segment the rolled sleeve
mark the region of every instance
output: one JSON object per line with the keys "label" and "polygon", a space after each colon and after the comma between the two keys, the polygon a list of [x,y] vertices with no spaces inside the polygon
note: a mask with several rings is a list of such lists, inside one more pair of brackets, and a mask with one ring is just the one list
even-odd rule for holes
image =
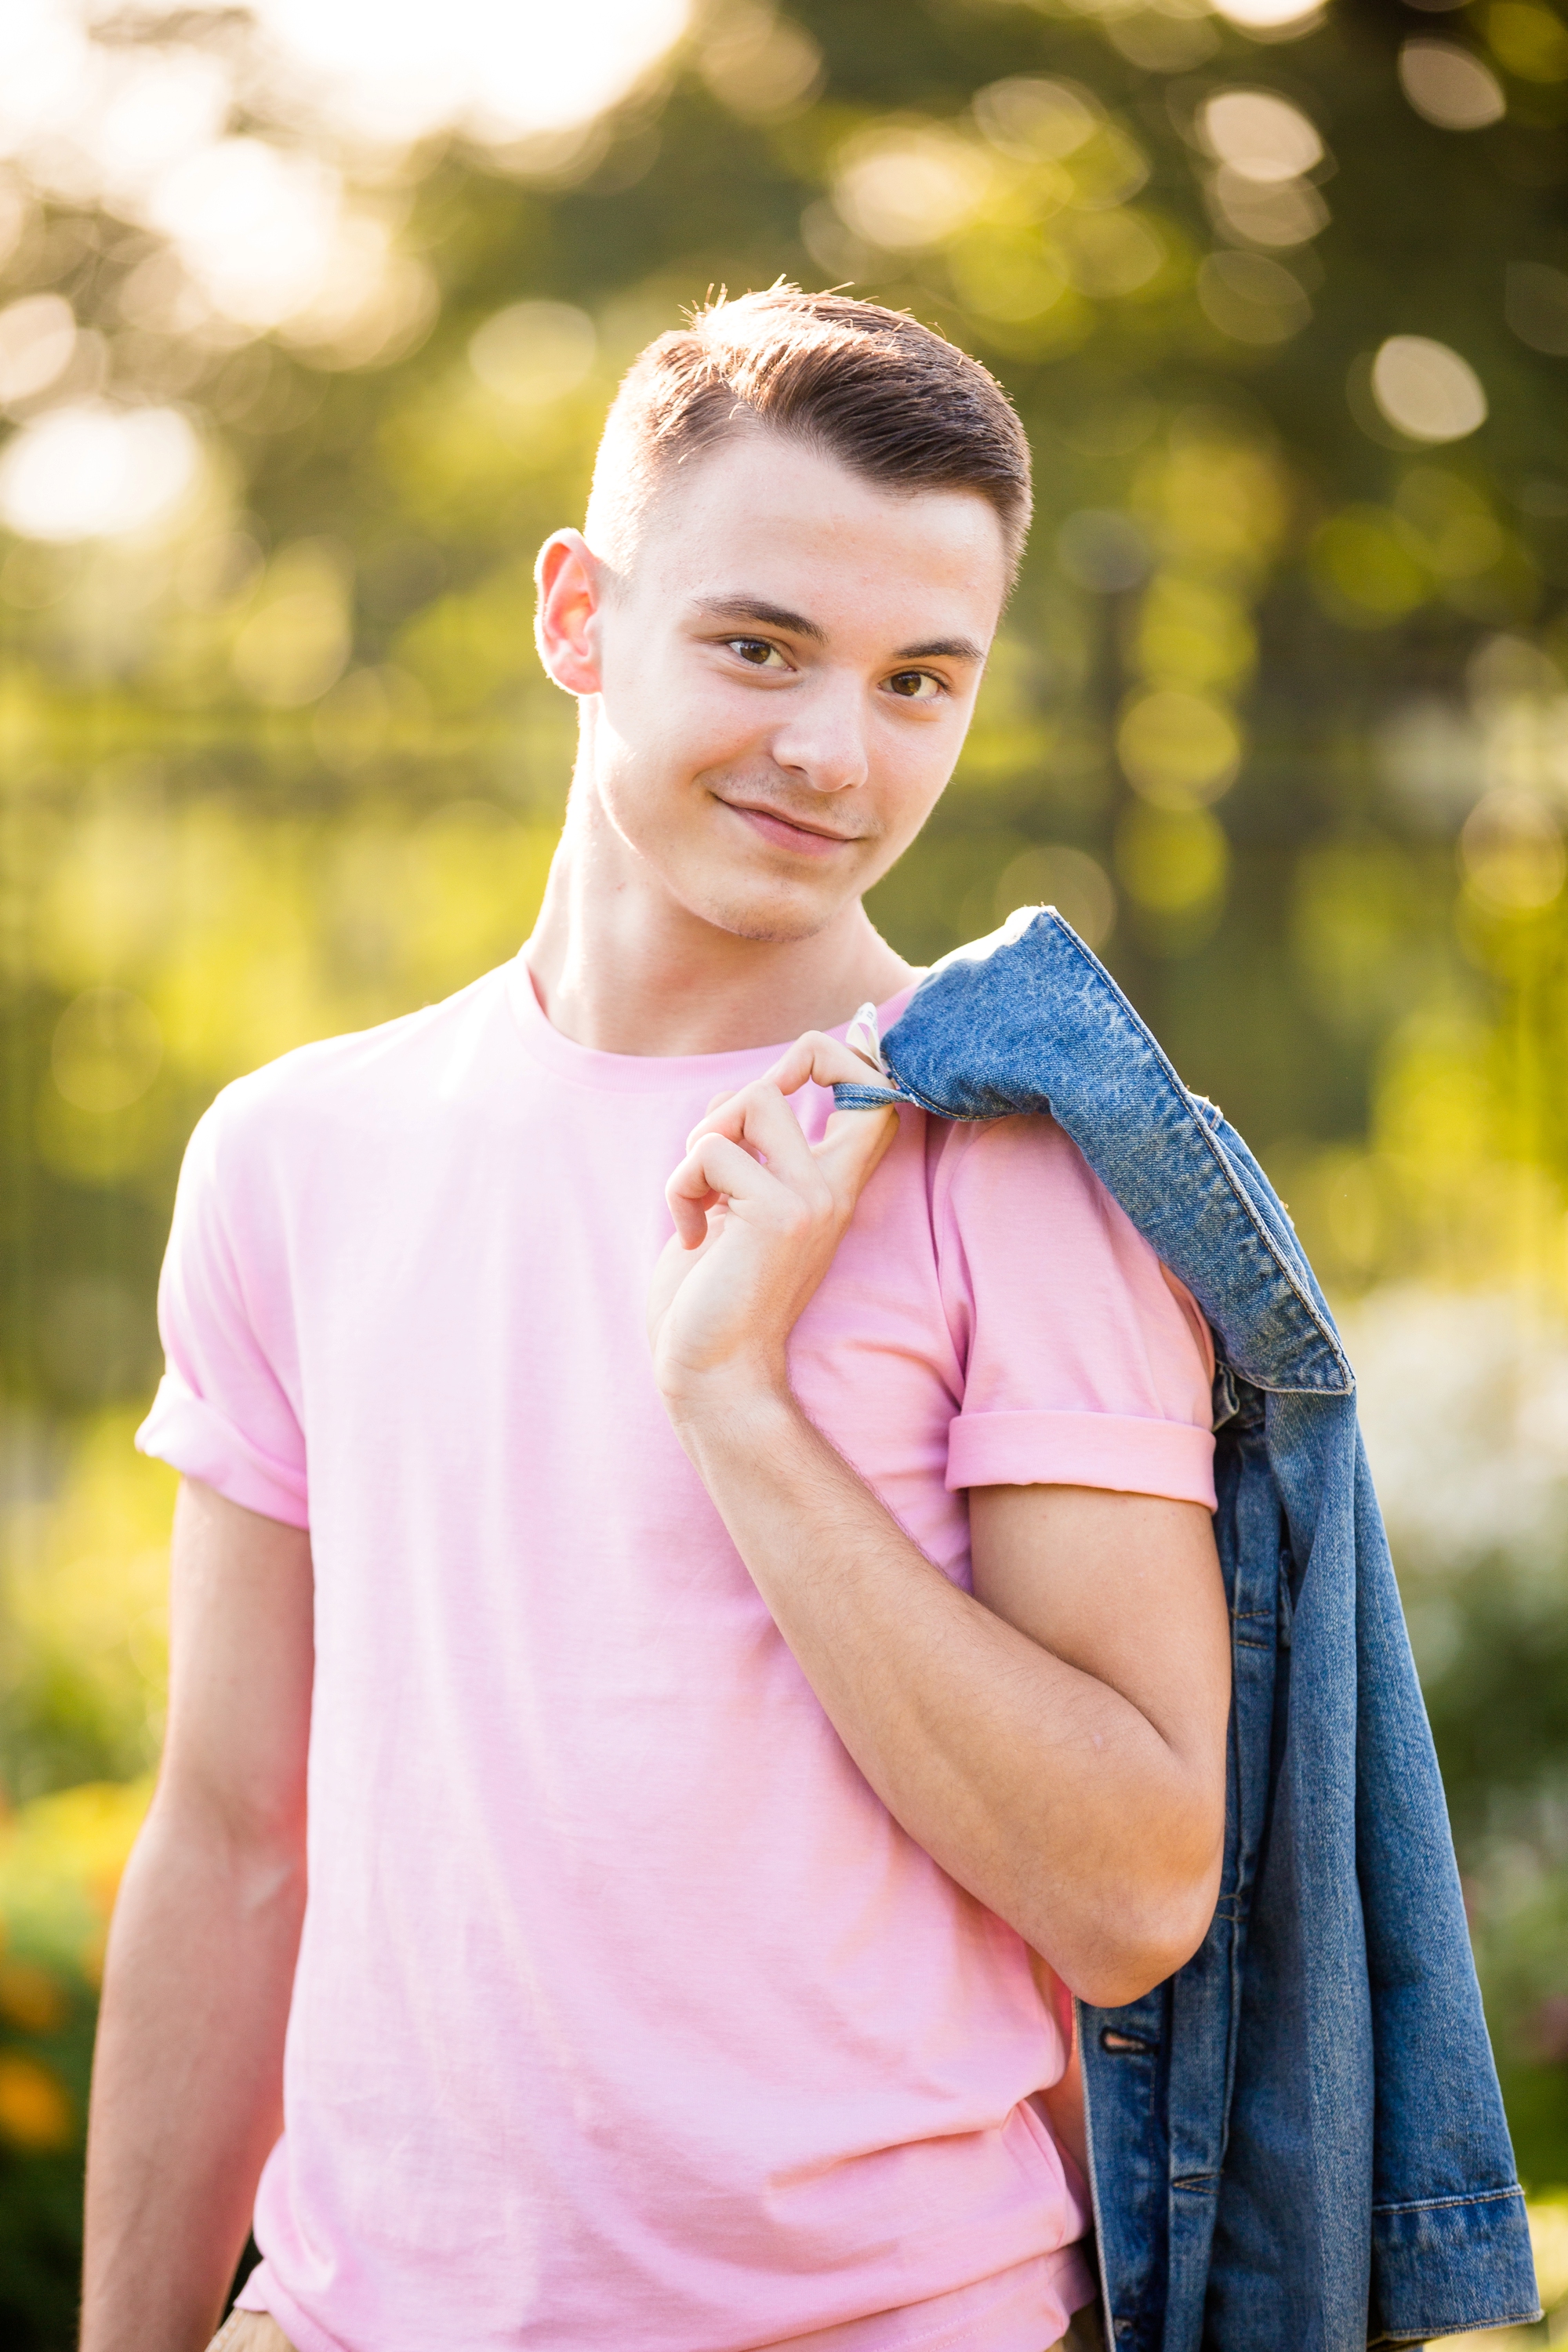
{"label": "rolled sleeve", "polygon": [[950,1491],[989,1486],[1077,1485],[1215,1507],[1211,1335],[1194,1300],[1168,1272],[1063,1132],[1047,1117],[1017,1117],[955,1131],[945,1147],[933,1207],[948,1316],[964,1375],[957,1415],[949,1425],[946,1486]]}
{"label": "rolled sleeve", "polygon": [[1042,1411],[960,1414],[950,1426],[946,1486],[951,1490],[994,1485],[1077,1485],[1158,1496],[1215,1508],[1213,1433],[1179,1423],[1099,1412]]}
{"label": "rolled sleeve", "polygon": [[264,1454],[225,1415],[192,1391],[172,1372],[165,1372],[149,1414],[134,1434],[137,1451],[167,1463],[184,1475],[202,1481],[229,1500],[260,1515],[304,1530],[309,1525],[306,1480],[300,1471]]}
{"label": "rolled sleeve", "polygon": [[224,1092],[197,1127],[187,1148],[159,1291],[159,1320],[167,1368],[151,1411],[136,1435],[137,1447],[252,1511],[298,1528],[309,1527],[306,1458],[289,1281],[265,1135],[249,1111],[247,1081]]}

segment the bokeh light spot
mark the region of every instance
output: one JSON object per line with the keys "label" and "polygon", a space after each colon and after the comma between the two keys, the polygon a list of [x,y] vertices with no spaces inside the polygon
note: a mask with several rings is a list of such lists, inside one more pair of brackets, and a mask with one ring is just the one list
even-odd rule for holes
{"label": "bokeh light spot", "polygon": [[995,920],[1000,923],[1020,907],[1036,904],[1055,906],[1089,947],[1098,950],[1110,937],[1116,919],[1116,891],[1099,861],[1081,850],[1064,844],[1032,846],[1012,861],[1001,876],[995,889]]}
{"label": "bokeh light spot", "polygon": [[578,386],[589,373],[595,355],[596,335],[593,320],[580,309],[549,300],[517,303],[496,313],[477,330],[468,345],[469,364],[484,386],[520,407],[544,406]]}
{"label": "bokeh light spot", "polygon": [[1506,98],[1496,78],[1481,59],[1458,43],[1417,37],[1405,42],[1399,56],[1400,82],[1410,105],[1428,121],[1447,130],[1468,131],[1482,128],[1500,119],[1506,111]]}
{"label": "bokeh light spot", "polygon": [[1264,183],[1289,181],[1311,170],[1324,159],[1323,143],[1315,127],[1301,110],[1274,92],[1247,89],[1219,91],[1205,103],[1199,118],[1200,131],[1212,155],[1246,177]]}
{"label": "bokeh light spot", "polygon": [[57,1023],[50,1055],[55,1083],[63,1097],[78,1108],[99,1116],[115,1113],[140,1100],[156,1080],[163,1058],[163,1040],[159,1025],[149,1007],[137,996],[122,989],[106,986],[88,990],[75,999]]}
{"label": "bokeh light spot", "polygon": [[77,342],[76,321],[69,303],[57,294],[46,293],[23,298],[0,310],[0,403],[10,404],[31,399],[55,383],[69,364]]}
{"label": "bokeh light spot", "polygon": [[0,520],[23,537],[64,542],[131,534],[147,528],[169,513],[194,486],[201,456],[194,429],[182,413],[166,407],[121,411],[99,403],[82,403],[49,411],[26,424],[0,454]]}
{"label": "bokeh light spot", "polygon": [[1396,335],[1385,341],[1375,354],[1371,373],[1371,390],[1384,419],[1411,438],[1436,444],[1464,438],[1486,421],[1489,407],[1481,382],[1468,362],[1447,345],[1424,336]]}

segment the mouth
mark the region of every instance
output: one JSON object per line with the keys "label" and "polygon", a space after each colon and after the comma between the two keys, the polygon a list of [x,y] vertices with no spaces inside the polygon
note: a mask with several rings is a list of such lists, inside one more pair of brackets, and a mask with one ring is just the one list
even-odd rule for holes
{"label": "mouth", "polygon": [[808,858],[826,858],[858,840],[860,836],[789,818],[766,804],[750,804],[725,799],[722,803],[770,844]]}

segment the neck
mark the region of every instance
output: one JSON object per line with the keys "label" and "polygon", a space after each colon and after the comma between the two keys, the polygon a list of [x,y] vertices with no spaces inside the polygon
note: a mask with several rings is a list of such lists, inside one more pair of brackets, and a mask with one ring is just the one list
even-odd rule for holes
{"label": "neck", "polygon": [[807,1029],[837,1027],[864,1003],[884,1002],[914,978],[914,971],[880,939],[860,903],[855,900],[810,938],[779,941],[739,938],[702,919],[679,902],[610,824],[591,795],[575,788],[537,923],[525,952],[527,966],[552,1024],[567,1038],[592,1050],[636,1055],[699,1055],[785,1043]]}

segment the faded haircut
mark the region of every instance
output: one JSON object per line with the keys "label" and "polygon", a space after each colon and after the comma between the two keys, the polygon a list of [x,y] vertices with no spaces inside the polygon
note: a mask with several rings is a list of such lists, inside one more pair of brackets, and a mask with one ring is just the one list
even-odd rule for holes
{"label": "faded haircut", "polygon": [[766,290],[713,299],[691,315],[689,325],[658,337],[640,352],[619,387],[600,445],[589,505],[586,536],[616,573],[629,571],[653,505],[679,471],[734,433],[762,426],[804,442],[867,480],[896,492],[968,491],[985,499],[999,517],[1011,574],[1016,577],[1032,511],[1030,457],[1024,428],[1005,393],[983,364],[908,315],[839,294],[810,294],[782,281]]}

